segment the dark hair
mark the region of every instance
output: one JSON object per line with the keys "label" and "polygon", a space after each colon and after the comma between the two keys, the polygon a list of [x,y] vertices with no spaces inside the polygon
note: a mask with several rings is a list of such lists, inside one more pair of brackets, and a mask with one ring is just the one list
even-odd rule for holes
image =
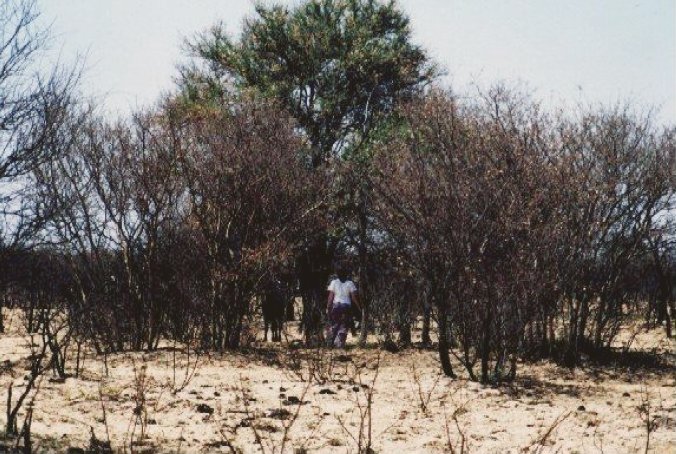
{"label": "dark hair", "polygon": [[349,275],[349,271],[347,267],[343,265],[340,265],[336,267],[336,274],[338,278],[341,282],[344,282],[348,280]]}

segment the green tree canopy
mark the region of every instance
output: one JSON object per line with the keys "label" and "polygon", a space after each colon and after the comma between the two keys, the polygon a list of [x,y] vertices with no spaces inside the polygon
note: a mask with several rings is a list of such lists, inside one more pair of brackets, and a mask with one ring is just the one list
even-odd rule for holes
{"label": "green tree canopy", "polygon": [[312,146],[312,165],[318,165],[350,143],[355,136],[363,137],[382,116],[391,111],[397,99],[406,98],[433,79],[436,72],[425,51],[411,42],[409,20],[394,1],[384,2],[376,0],[309,0],[294,9],[279,5],[268,7],[258,3],[255,16],[246,20],[239,40],[232,40],[225,32],[222,23],[200,35],[188,45],[193,61],[182,68],[179,82],[184,98],[191,102],[206,103],[219,100],[228,89],[253,90],[281,100],[302,127]]}

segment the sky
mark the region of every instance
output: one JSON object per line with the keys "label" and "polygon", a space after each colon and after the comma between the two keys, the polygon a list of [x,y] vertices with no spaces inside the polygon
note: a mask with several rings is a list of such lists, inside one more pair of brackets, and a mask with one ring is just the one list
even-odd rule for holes
{"label": "sky", "polygon": [[[608,103],[630,101],[642,107],[658,107],[658,121],[676,125],[676,0],[399,0],[400,5],[410,16],[414,42],[422,45],[446,72],[442,82],[460,92],[497,82],[524,85],[549,106]],[[78,55],[84,58],[83,91],[99,102],[108,113],[124,115],[135,108],[150,105],[164,92],[173,88],[176,64],[186,57],[181,49],[183,40],[222,20],[230,34],[237,36],[244,17],[253,13],[252,0],[37,0],[43,20],[52,26],[51,56],[62,62],[73,61]],[[280,4],[295,4],[299,1],[280,0]]]}

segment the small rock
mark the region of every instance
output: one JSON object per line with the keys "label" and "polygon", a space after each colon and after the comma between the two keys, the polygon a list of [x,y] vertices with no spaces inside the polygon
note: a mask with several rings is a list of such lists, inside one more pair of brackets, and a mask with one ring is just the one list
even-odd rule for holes
{"label": "small rock", "polygon": [[215,397],[220,397],[221,395],[221,393],[217,391],[215,391],[214,394]]}
{"label": "small rock", "polygon": [[276,419],[285,419],[290,418],[291,414],[288,410],[281,408],[279,409],[273,409],[269,411],[268,417]]}
{"label": "small rock", "polygon": [[319,391],[319,394],[331,395],[335,395],[337,393],[329,389],[323,389]]}
{"label": "small rock", "polygon": [[286,388],[282,387],[280,387],[279,390],[281,392],[286,392],[287,390]]}
{"label": "small rock", "polygon": [[[85,454],[85,450],[81,448],[77,447],[69,447],[66,452],[66,454]],[[1,446],[0,446],[1,449],[3,447]],[[1,451],[4,452],[6,451]]]}
{"label": "small rock", "polygon": [[358,392],[360,391],[360,387],[358,386],[353,386],[352,389],[353,392]]}
{"label": "small rock", "polygon": [[251,427],[251,419],[249,418],[244,418],[246,419],[242,419],[238,424],[237,427],[248,428],[246,427]]}
{"label": "small rock", "polygon": [[220,440],[219,441],[211,442],[206,444],[205,446],[209,448],[231,448],[231,446],[229,442]]}
{"label": "small rock", "polygon": [[198,406],[197,404],[196,411],[199,413],[212,414],[214,413],[214,409],[210,406],[206,404],[199,404]]}
{"label": "small rock", "polygon": [[268,384],[269,382],[269,380],[263,380],[262,383],[264,384]]}
{"label": "small rock", "polygon": [[625,392],[621,395],[624,397],[630,397],[630,394],[627,392]]}
{"label": "small rock", "polygon": [[342,444],[344,443],[340,440],[336,438],[333,438],[328,441],[329,446],[333,446],[335,447],[344,445]]}
{"label": "small rock", "polygon": [[586,411],[586,410],[585,406],[581,405],[579,406],[578,406],[577,410],[580,411]]}
{"label": "small rock", "polygon": [[288,402],[293,405],[298,404],[302,401],[297,397],[295,396],[288,396],[287,399]]}

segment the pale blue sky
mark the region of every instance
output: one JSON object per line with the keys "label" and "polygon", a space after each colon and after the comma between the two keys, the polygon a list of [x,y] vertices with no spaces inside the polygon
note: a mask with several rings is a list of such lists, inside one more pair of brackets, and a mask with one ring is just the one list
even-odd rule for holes
{"label": "pale blue sky", "polygon": [[[473,82],[485,85],[495,81],[523,82],[549,104],[610,103],[628,99],[641,104],[661,106],[660,121],[676,124],[676,0],[400,0],[400,4],[411,17],[415,41],[425,46],[448,73],[446,82],[463,91]],[[219,20],[223,20],[232,34],[237,34],[243,18],[252,11],[252,0],[38,0],[44,19],[53,23],[54,36],[53,51],[62,60],[68,60],[78,53],[86,55],[85,91],[103,102],[107,111],[125,113],[136,106],[152,103],[162,91],[171,89],[176,64],[182,57],[180,48],[182,39],[204,29]]]}

